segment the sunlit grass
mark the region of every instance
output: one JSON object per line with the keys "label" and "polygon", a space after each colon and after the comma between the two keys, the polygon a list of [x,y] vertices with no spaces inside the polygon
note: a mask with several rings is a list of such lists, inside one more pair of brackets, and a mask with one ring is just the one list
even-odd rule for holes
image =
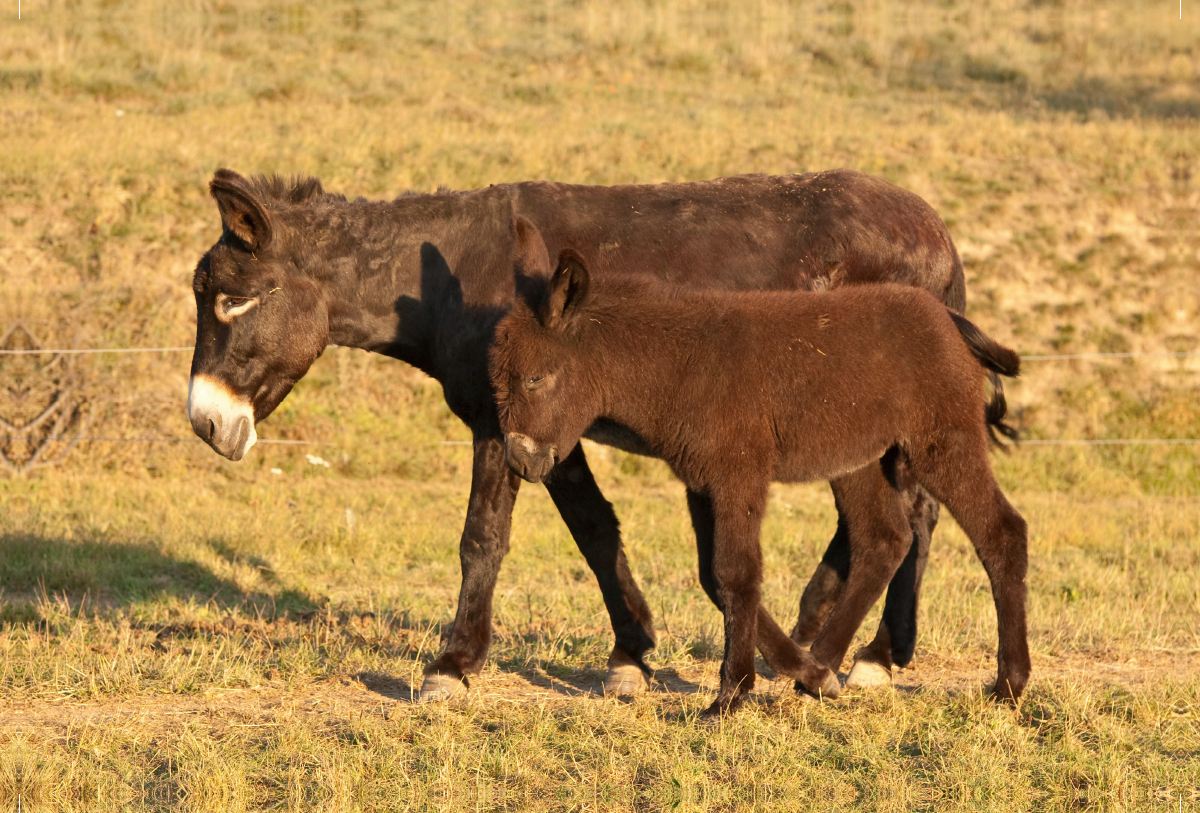
{"label": "sunlit grass", "polygon": [[[926,8],[875,2],[858,8],[762,1],[748,6],[607,4],[513,9],[464,3],[322,7],[205,3],[171,13],[154,2],[112,7],[31,3],[26,23],[0,31],[0,130],[5,146],[0,221],[1,323],[26,323],[47,346],[180,346],[193,341],[190,279],[196,260],[217,236],[217,216],[205,186],[214,168],[318,175],[331,190],[374,197],[539,178],[588,184],[703,179],[738,172],[797,172],[846,165],[882,175],[926,197],[946,219],[967,265],[969,313],[984,329],[1025,354],[1199,349],[1194,166],[1200,83],[1191,42],[1168,8],[975,6]],[[1136,359],[1126,363],[1030,362],[1013,398],[1024,428],[1040,437],[1200,437],[1197,360]],[[456,421],[433,408],[441,394],[392,363],[346,353],[320,365],[263,431],[337,445],[367,473],[421,477],[436,461],[423,454],[410,461],[412,414],[438,415],[436,442],[451,437]],[[92,435],[185,436],[186,354],[80,359],[86,397],[97,409]],[[83,446],[71,462],[146,465],[146,446]]]}
{"label": "sunlit grass", "polygon": [[[1018,710],[993,707],[980,692],[994,670],[995,622],[986,578],[961,531],[943,514],[922,596],[918,656],[895,690],[819,705],[798,701],[784,682],[764,682],[747,710],[711,729],[696,723],[716,684],[720,617],[700,591],[682,491],[661,464],[589,445],[593,470],[620,517],[631,563],[656,617],[658,689],[628,705],[596,696],[612,636],[598,589],[542,489],[523,488],[495,601],[495,639],[488,666],[463,701],[417,708],[407,702],[453,618],[470,462],[467,432],[444,405],[440,386],[395,362],[334,348],[260,429],[263,437],[308,440],[308,447],[259,446],[239,465],[220,460],[201,444],[85,443],[35,478],[0,479],[0,807],[25,810],[490,809],[1187,809],[1200,799],[1200,639],[1200,457],[1196,446],[1028,447],[994,458],[1001,483],[1031,524],[1030,626],[1034,679]],[[583,183],[651,182],[850,166],[885,176],[927,198],[946,219],[966,264],[970,317],[1024,354],[1200,350],[1195,168],[1200,89],[1194,34],[1169,2],[1127,9],[1117,4],[675,3],[474,4],[70,3],[30,0],[0,31],[0,333],[20,323],[47,347],[189,346],[193,338],[192,268],[219,231],[206,183],[214,168],[318,175],[335,192],[373,197],[541,178]],[[1016,420],[1031,439],[1200,437],[1197,359],[1029,362],[1008,389]],[[76,395],[94,416],[90,436],[190,438],[184,414],[188,353],[75,358]],[[835,522],[826,486],[776,487],[764,531],[766,604],[786,627]],[[0,417],[33,409],[58,368],[41,371],[26,357],[0,357]]]}
{"label": "sunlit grass", "polygon": [[[52,807],[81,792],[80,810],[139,804],[240,809],[304,802],[329,807],[495,803],[596,806],[750,804],[792,810],[797,794],[894,809],[1011,805],[1062,808],[1122,795],[1129,807],[1196,787],[1197,632],[1200,507],[1195,501],[1131,495],[1116,500],[1013,491],[1031,524],[1030,627],[1035,670],[1030,690],[1017,712],[993,707],[981,694],[994,663],[995,624],[985,575],[960,531],[947,519],[937,533],[923,595],[917,672],[900,682],[926,688],[815,705],[794,698],[786,685],[764,683],[757,702],[713,731],[695,723],[715,687],[720,619],[699,588],[681,487],[601,479],[623,519],[632,563],[656,615],[661,643],[650,658],[668,687],[630,705],[584,696],[554,698],[554,680],[574,692],[597,690],[612,635],[597,590],[545,493],[529,488],[520,499],[510,555],[499,582],[491,664],[468,699],[443,708],[411,707],[406,702],[452,613],[457,584],[456,551],[446,540],[459,528],[467,482],[460,477],[437,483],[350,479],[331,473],[275,475],[237,469],[185,483],[123,475],[55,476],[21,487],[28,513],[0,541],[3,620],[0,635],[0,683],[9,719],[3,770],[20,772],[20,785]],[[835,519],[823,485],[775,489],[764,532],[767,604],[785,623]],[[1136,676],[1138,660],[1154,670],[1130,684],[1110,676],[1110,664]],[[505,694],[512,681],[544,689]],[[69,729],[55,723],[95,707]],[[170,714],[154,698],[184,704]]]}

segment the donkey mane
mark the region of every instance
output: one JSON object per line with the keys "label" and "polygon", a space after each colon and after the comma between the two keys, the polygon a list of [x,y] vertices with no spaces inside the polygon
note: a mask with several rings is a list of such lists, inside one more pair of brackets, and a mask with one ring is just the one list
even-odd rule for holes
{"label": "donkey mane", "polygon": [[309,176],[283,176],[276,174],[254,176],[248,179],[249,188],[263,204],[269,207],[273,204],[292,205],[303,205],[318,199],[330,202],[342,202],[346,200],[343,195],[325,192],[319,179]]}
{"label": "donkey mane", "polygon": [[[252,176],[246,180],[253,194],[269,209],[281,206],[301,206],[316,202],[325,203],[364,203],[370,201],[361,197],[351,201],[343,194],[325,191],[320,180],[311,176],[270,174]],[[467,192],[440,186],[431,196],[436,197],[467,194]],[[400,200],[415,197],[429,197],[431,194],[415,190],[407,190],[400,193],[394,200]]]}

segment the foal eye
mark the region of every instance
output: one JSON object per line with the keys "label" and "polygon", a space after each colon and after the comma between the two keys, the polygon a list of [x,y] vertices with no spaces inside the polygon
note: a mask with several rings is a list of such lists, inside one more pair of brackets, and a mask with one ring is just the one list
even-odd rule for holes
{"label": "foal eye", "polygon": [[531,390],[539,388],[545,382],[545,376],[536,376],[527,379],[524,383],[526,389]]}

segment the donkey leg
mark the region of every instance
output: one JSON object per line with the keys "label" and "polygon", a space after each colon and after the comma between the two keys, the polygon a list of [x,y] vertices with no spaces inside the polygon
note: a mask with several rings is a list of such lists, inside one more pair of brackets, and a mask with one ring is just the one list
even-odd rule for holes
{"label": "donkey leg", "polygon": [[[900,477],[898,483],[912,532],[912,545],[888,586],[881,621],[874,639],[856,654],[846,684],[850,688],[890,684],[892,664],[903,667],[910,662],[914,653],[917,634],[917,616],[920,588],[928,557],[931,535],[938,519],[939,507],[937,501],[915,482],[903,482],[906,478]],[[907,461],[897,461],[897,466],[907,466]]]}
{"label": "donkey leg", "polygon": [[725,648],[718,696],[704,714],[707,718],[737,710],[755,683],[754,656],[761,593],[762,559],[759,535],[766,502],[768,483],[764,480],[757,484],[752,474],[747,477],[731,478],[732,488],[710,495],[713,520],[713,535],[708,567],[701,566],[701,572],[709,570],[709,576],[702,575],[702,583],[710,579],[716,603],[724,615]]}
{"label": "donkey leg", "polygon": [[950,512],[971,541],[988,575],[996,608],[998,628],[997,681],[992,691],[998,699],[1014,700],[1020,696],[1027,683],[1031,669],[1027,640],[1026,602],[1027,544],[1027,524],[1000,490],[991,471],[986,436],[979,432],[977,437],[961,437],[937,450],[911,455],[913,471],[922,483]]}
{"label": "donkey leg", "polygon": [[900,494],[888,480],[880,463],[873,463],[831,482],[839,511],[846,519],[849,530],[852,560],[849,577],[842,595],[810,651],[821,663],[834,670],[839,667],[852,640],[868,610],[879,597],[903,559],[911,541],[911,535]]}
{"label": "donkey leg", "polygon": [[[757,646],[768,666],[777,673],[797,680],[814,695],[832,698],[838,697],[840,687],[836,675],[788,637],[773,618],[760,603],[757,613]],[[687,493],[687,502],[697,540],[700,582],[706,593],[718,608],[724,611],[713,568],[713,551],[715,524],[712,502],[707,496],[689,489]]]}
{"label": "donkey leg", "polygon": [[471,489],[465,525],[460,544],[460,559],[462,578],[458,607],[450,639],[442,653],[427,667],[419,698],[421,702],[443,699],[461,691],[468,685],[467,675],[477,673],[485,660],[491,641],[492,598],[500,565],[509,548],[512,510],[521,479],[506,466],[504,440],[497,436],[477,435],[474,440],[474,451]]}
{"label": "donkey leg", "polygon": [[651,612],[630,571],[621,541],[618,521],[611,505],[601,493],[588,466],[581,444],[577,444],[573,452],[557,466],[545,484],[549,493],[598,582],[611,620],[616,642],[608,661],[608,672],[604,687],[607,694],[630,695],[643,691],[647,687],[646,676],[651,673],[644,661],[644,654],[656,645]]}

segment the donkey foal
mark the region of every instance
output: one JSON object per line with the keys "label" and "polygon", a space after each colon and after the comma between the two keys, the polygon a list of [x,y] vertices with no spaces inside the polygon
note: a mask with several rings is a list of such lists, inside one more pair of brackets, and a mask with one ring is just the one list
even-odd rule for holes
{"label": "donkey foal", "polygon": [[[552,275],[545,244],[530,221],[514,219],[517,301],[497,327],[489,364],[510,466],[527,481],[542,481],[596,420],[607,419],[636,434],[685,484],[698,545],[701,584],[724,614],[725,646],[720,692],[707,714],[733,710],[755,683],[753,656],[756,637],[769,664],[813,694],[837,695],[836,672],[858,627],[902,560],[911,537],[900,495],[914,480],[945,505],[968,535],[990,578],[998,619],[999,647],[995,696],[1015,700],[1026,686],[1030,670],[1025,620],[1026,524],[1000,491],[989,468],[988,447],[996,429],[1011,436],[997,374],[1016,376],[1020,359],[925,292],[896,284],[852,287],[825,292],[724,293],[689,290],[638,277],[607,276],[591,285],[581,256],[564,250]],[[849,526],[853,562],[844,592],[808,652],[783,635],[760,606],[762,558],[759,537],[770,481],[800,482],[830,479],[839,511]],[[991,403],[983,403],[983,378],[996,384]]]}

